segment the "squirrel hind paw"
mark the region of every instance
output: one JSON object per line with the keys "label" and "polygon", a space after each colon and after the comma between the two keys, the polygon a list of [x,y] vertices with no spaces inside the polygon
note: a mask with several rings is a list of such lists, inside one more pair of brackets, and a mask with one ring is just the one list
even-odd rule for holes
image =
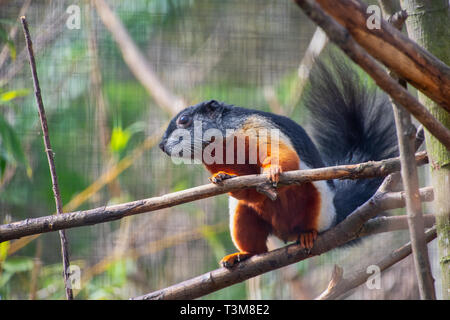
{"label": "squirrel hind paw", "polygon": [[223,171],[220,171],[216,173],[209,177],[210,182],[211,182],[215,184],[220,184],[225,180],[230,179],[237,176],[238,175],[228,173]]}
{"label": "squirrel hind paw", "polygon": [[253,256],[254,254],[243,252],[237,252],[226,256],[221,260],[219,264],[223,267],[227,268],[231,268],[240,262]]}

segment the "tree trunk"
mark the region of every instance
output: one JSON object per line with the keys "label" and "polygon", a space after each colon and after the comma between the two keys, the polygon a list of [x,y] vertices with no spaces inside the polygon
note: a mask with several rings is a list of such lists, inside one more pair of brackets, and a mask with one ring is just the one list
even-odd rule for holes
{"label": "tree trunk", "polygon": [[[450,182],[450,151],[445,148],[435,137],[426,132],[426,142],[430,163],[432,184],[434,188],[435,196],[434,202],[438,237],[438,244],[441,270],[442,274],[442,289],[443,299],[450,299],[450,293]],[[410,38],[429,51],[438,58],[448,65],[450,65],[450,12],[448,0],[401,0],[402,8],[406,9],[409,15],[406,21],[407,29]],[[419,92],[419,99],[438,120],[450,129],[450,114],[424,95]]]}

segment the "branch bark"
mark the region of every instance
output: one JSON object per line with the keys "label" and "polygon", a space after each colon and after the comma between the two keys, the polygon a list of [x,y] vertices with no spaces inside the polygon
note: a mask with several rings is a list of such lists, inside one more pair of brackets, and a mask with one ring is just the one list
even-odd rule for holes
{"label": "branch bark", "polygon": [[[357,43],[369,52],[374,57],[381,62],[387,67],[406,80],[419,90],[450,112],[450,67],[396,29],[385,20],[381,19],[380,24],[380,28],[375,28],[371,29],[367,27],[367,22],[369,15],[367,12],[367,5],[357,0],[340,0],[338,1],[316,0],[320,7],[337,21],[341,25],[345,27]],[[444,11],[448,9],[448,1],[439,1],[443,5],[436,9]],[[299,4],[306,1],[296,0]]]}
{"label": "branch bark", "polygon": [[[436,299],[434,284],[434,280],[431,271],[431,267],[428,256],[428,250],[424,227],[424,222],[421,202],[418,196],[419,184],[418,174],[414,156],[416,136],[416,130],[412,122],[409,112],[401,105],[391,100],[395,119],[397,136],[400,154],[401,168],[401,174],[406,196],[406,206],[413,258],[416,274],[418,281],[419,292],[421,299],[432,300]],[[406,90],[407,82],[403,79],[398,79],[395,74],[391,70],[391,74]],[[394,16],[394,12],[385,12],[389,8],[385,7],[384,13],[390,16]],[[396,29],[401,29],[402,25],[397,23]]]}
{"label": "branch bark", "polygon": [[[367,273],[367,267],[371,265],[375,265],[379,267],[381,272],[387,269],[398,262],[402,260],[411,254],[411,243],[407,243],[398,249],[394,250],[385,257],[380,260],[371,262],[366,265],[345,278],[343,276],[343,270],[336,266],[333,272],[332,278],[327,289],[315,299],[318,300],[333,300],[338,298],[344,294],[366,282],[371,273]],[[425,239],[427,243],[436,238],[436,231],[435,227],[426,232]],[[402,219],[402,227],[408,228],[407,219]],[[382,226],[379,231],[389,230]],[[379,225],[379,221],[376,221],[375,225]],[[370,220],[365,226],[371,224]],[[368,230],[373,227],[368,226]],[[434,215],[432,219],[434,222]],[[400,218],[406,218],[405,216]],[[426,220],[432,220],[427,218]]]}
{"label": "branch bark", "polygon": [[[440,143],[429,131],[425,134],[427,150],[430,156],[430,162],[431,184],[435,187],[436,197],[434,204],[434,211],[436,215],[436,224],[438,236],[439,262],[441,267],[442,299],[450,299],[450,203],[449,199],[450,191],[450,150]],[[445,63],[450,64],[450,6],[448,0],[435,0],[431,1],[421,0],[402,0],[401,4],[410,13],[410,17],[406,22],[407,29],[409,37],[416,41],[420,45],[429,50]],[[419,93],[418,98],[436,118],[448,128],[450,129],[450,114],[441,108],[423,94]],[[436,83],[440,86],[440,81]]]}
{"label": "branch bark", "polygon": [[[404,206],[404,198],[398,193],[389,193],[377,192],[374,196],[350,215],[342,223],[318,236],[313,248],[308,252],[295,243],[251,258],[241,262],[232,269],[220,268],[191,279],[157,291],[133,298],[139,300],[147,300],[162,299],[166,300],[183,299],[194,299],[243,281],[256,276],[306,259],[329,251],[363,235],[369,235],[369,232],[377,233],[377,227],[370,226],[371,222],[366,221],[383,211]],[[384,225],[389,223],[389,218],[383,218],[385,222],[375,221],[379,229],[388,228]],[[430,199],[424,197],[425,201]],[[402,224],[406,228],[406,223]]]}
{"label": "branch bark", "polygon": [[[45,111],[43,103],[39,81],[36,69],[36,64],[33,50],[31,37],[29,31],[25,15],[20,18],[22,24],[28,52],[29,56],[29,60],[32,76],[39,117],[43,134],[44,145],[49,165],[53,191],[56,207],[57,214],[62,216],[62,202],[57,177],[53,151],[52,151]],[[69,271],[70,263],[69,256],[68,241],[64,230],[60,230],[59,234],[61,242],[61,249],[63,260],[63,274],[65,287],[66,297],[69,301],[73,299],[73,293],[71,288],[70,275],[70,269]]]}
{"label": "branch bark", "polygon": [[[48,216],[24,220],[3,225],[0,225],[0,242],[30,235],[101,223],[120,219],[126,216],[157,210],[233,191],[252,187],[259,188],[269,182],[267,174],[247,175],[225,180],[222,185],[208,184],[161,196],[110,206],[81,211]],[[380,177],[400,170],[400,162],[398,158],[379,161],[372,161],[364,163],[307,170],[299,170],[282,173],[279,185],[299,184],[312,181],[336,179],[354,179]],[[416,158],[417,164],[421,165],[427,162],[426,152],[419,152]]]}
{"label": "branch bark", "polygon": [[[355,62],[360,66],[373,78],[377,85],[390,95],[392,99],[401,104],[411,112],[416,118],[420,122],[444,145],[450,150],[450,130],[434,118],[430,112],[421,104],[406,90],[387,74],[369,54],[360,46],[355,41],[351,36],[348,31],[322,10],[320,6],[313,0],[294,0],[311,19],[319,25],[327,34],[330,40],[334,42]],[[327,4],[330,6],[341,3],[339,1],[334,1]],[[388,26],[396,31],[393,27]],[[398,70],[392,69],[396,72]],[[399,75],[403,76],[400,72]]]}

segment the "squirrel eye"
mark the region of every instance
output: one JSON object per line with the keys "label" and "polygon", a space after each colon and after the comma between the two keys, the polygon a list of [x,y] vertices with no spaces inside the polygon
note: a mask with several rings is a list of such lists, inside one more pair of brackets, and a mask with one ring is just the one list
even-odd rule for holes
{"label": "squirrel eye", "polygon": [[191,120],[191,119],[188,115],[184,114],[186,115],[181,115],[177,120],[177,124],[181,126],[186,127],[190,124]]}

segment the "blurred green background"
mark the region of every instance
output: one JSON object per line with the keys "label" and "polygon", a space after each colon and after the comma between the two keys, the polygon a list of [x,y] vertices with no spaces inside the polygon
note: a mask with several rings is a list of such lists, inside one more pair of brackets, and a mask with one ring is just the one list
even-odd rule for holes
{"label": "blurred green background", "polygon": [[[17,19],[20,14],[26,14],[34,44],[38,70],[65,212],[80,210],[151,197],[207,183],[208,174],[200,165],[174,165],[155,145],[171,115],[161,108],[128,68],[120,50],[90,1],[0,1],[0,223],[47,215],[55,211],[48,166],[42,140],[21,26]],[[188,105],[209,99],[221,100],[231,104],[287,114],[307,127],[301,103],[297,103],[298,67],[316,28],[291,1],[220,0],[152,0],[118,1],[107,0],[109,4],[166,88]],[[216,268],[221,257],[235,251],[228,232],[227,195],[223,195],[158,211],[125,218],[119,221],[68,230],[71,262],[81,270],[81,288],[74,291],[77,299],[125,299],[162,288]],[[375,237],[355,248],[339,250],[270,273],[206,296],[207,299],[294,299],[313,298],[326,288],[334,263],[350,271],[368,257],[383,256],[391,245],[400,244],[408,238],[404,231]],[[56,232],[35,237],[0,243],[0,299],[64,299],[59,238]],[[407,259],[383,275],[382,290],[357,289],[349,298],[418,298],[411,260]],[[80,29],[67,27],[67,8],[75,4],[80,10]]]}

